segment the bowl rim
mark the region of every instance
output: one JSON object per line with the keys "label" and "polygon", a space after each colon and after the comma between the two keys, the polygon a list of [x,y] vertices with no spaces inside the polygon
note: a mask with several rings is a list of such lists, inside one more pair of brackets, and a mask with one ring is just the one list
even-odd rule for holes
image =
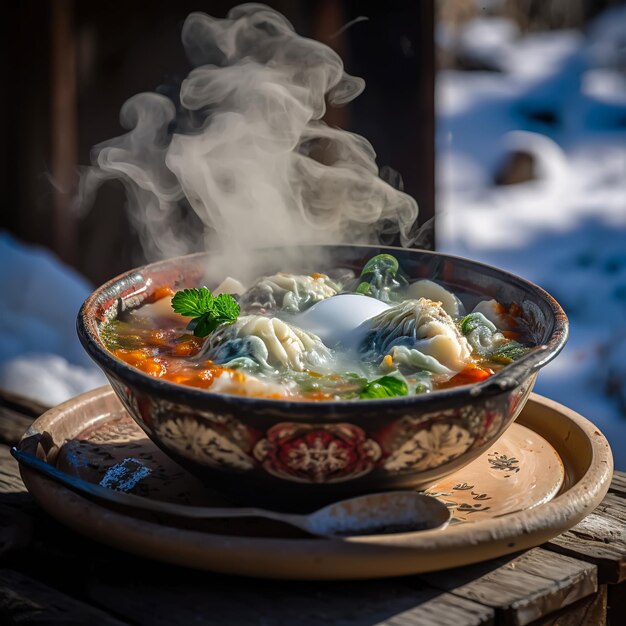
{"label": "bowl rim", "polygon": [[[116,357],[101,344],[95,325],[94,316],[89,314],[97,307],[103,292],[112,291],[124,280],[148,270],[153,271],[162,266],[170,266],[176,263],[213,256],[214,252],[197,252],[150,263],[125,271],[96,288],[84,301],[77,315],[76,326],[79,339],[85,350],[107,376],[110,371],[132,384],[148,390],[153,394],[180,402],[180,393],[196,405],[206,403],[219,402],[239,408],[295,410],[293,418],[297,421],[297,413],[327,408],[329,412],[340,410],[353,410],[356,406],[366,408],[394,408],[445,405],[449,406],[466,403],[512,391],[558,355],[568,339],[569,327],[567,316],[558,302],[545,290],[528,280],[500,268],[467,258],[423,249],[369,244],[312,244],[307,248],[353,248],[390,253],[399,252],[414,252],[445,260],[468,263],[478,270],[487,270],[534,293],[548,305],[554,317],[552,332],[546,343],[535,347],[520,359],[506,366],[484,381],[431,392],[426,394],[379,399],[328,400],[322,401],[272,399],[214,392],[184,385],[149,375]],[[257,252],[272,248],[257,248]]]}

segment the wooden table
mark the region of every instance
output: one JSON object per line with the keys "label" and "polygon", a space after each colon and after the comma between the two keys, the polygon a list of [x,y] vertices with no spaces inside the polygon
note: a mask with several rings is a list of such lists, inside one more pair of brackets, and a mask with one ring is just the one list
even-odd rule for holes
{"label": "wooden table", "polygon": [[0,399],[0,624],[40,625],[45,624],[144,624],[152,626],[183,624],[307,626],[321,624],[360,626],[379,624],[391,626],[502,624],[620,626],[626,623],[626,474],[616,471],[610,491],[601,505],[579,525],[544,545],[525,552],[471,566],[420,576],[364,582],[291,582],[256,580],[187,570],[142,559],[90,541],[61,526],[41,510],[26,491],[9,449],[41,409],[35,405],[27,406],[5,396]]}

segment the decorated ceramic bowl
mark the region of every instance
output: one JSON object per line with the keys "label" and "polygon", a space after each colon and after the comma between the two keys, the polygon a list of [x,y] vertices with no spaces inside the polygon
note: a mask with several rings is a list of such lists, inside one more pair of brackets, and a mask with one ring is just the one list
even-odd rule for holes
{"label": "decorated ceramic bowl", "polygon": [[[78,334],[85,349],[105,373],[119,398],[147,436],[170,456],[212,486],[228,494],[233,500],[289,509],[304,509],[361,493],[408,488],[424,488],[472,461],[499,438],[523,408],[540,368],[553,359],[567,342],[568,320],[559,304],[538,286],[496,268],[460,258],[427,251],[367,246],[331,246],[312,249],[330,267],[347,267],[358,271],[375,253],[393,253],[410,279],[429,278],[454,291],[470,308],[480,300],[493,298],[504,305],[518,304],[518,319],[534,347],[525,355],[482,382],[422,394],[385,399],[330,401],[289,401],[213,393],[150,376],[119,359],[106,349],[99,333],[105,323],[126,309],[138,307],[163,285],[178,289],[203,285],[212,257],[206,253],[170,259],[130,271],[99,287],[84,303],[78,316]],[[277,271],[311,271],[311,267],[277,267],[263,251],[258,251],[259,276]]]}

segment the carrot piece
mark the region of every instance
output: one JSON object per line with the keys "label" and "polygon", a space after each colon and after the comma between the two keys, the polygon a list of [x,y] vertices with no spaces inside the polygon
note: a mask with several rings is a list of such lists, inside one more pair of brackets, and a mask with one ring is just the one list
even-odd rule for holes
{"label": "carrot piece", "polygon": [[148,344],[158,347],[169,347],[168,337],[167,333],[162,330],[157,329],[149,331],[148,338]]}
{"label": "carrot piece", "polygon": [[450,379],[443,387],[452,387],[480,382],[490,377],[494,373],[490,370],[473,365],[470,365]]}
{"label": "carrot piece", "polygon": [[151,297],[151,301],[155,302],[165,297],[170,297],[176,294],[174,290],[168,286],[163,286],[156,288]]}
{"label": "carrot piece", "polygon": [[172,373],[166,372],[163,376],[163,378],[170,381],[175,383],[180,384],[188,385],[192,379],[189,375],[180,373]]}
{"label": "carrot piece", "polygon": [[114,355],[129,364],[133,366],[137,367],[147,359],[148,355],[145,350],[139,349],[134,350],[126,349],[119,349],[114,351]]}
{"label": "carrot piece", "polygon": [[180,342],[173,346],[171,353],[174,356],[180,357],[185,356],[192,356],[196,354],[200,349],[202,345],[201,341],[193,340],[189,340]]}
{"label": "carrot piece", "polygon": [[150,358],[152,359],[147,359],[140,363],[137,367],[146,373],[154,377],[159,377],[163,376],[166,372],[166,366],[162,361],[155,358]]}

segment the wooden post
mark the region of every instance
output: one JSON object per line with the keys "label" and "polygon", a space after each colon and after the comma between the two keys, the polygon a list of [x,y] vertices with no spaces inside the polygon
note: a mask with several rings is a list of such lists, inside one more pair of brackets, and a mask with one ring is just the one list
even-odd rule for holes
{"label": "wooden post", "polygon": [[72,206],[77,182],[77,128],[76,85],[76,45],[74,27],[74,0],[52,0],[51,5],[51,71],[52,75],[51,112],[51,167],[52,183],[54,187],[52,232],[55,252],[68,263],[73,263],[76,258],[76,246],[77,220]]}
{"label": "wooden post", "polygon": [[[314,5],[314,9],[311,17],[312,23],[311,27],[312,37],[328,46],[340,55],[345,65],[347,64],[347,56],[348,52],[343,35],[339,32],[345,23],[343,7],[342,3],[335,0],[318,0]],[[330,126],[348,129],[348,107],[328,107],[323,120]]]}

